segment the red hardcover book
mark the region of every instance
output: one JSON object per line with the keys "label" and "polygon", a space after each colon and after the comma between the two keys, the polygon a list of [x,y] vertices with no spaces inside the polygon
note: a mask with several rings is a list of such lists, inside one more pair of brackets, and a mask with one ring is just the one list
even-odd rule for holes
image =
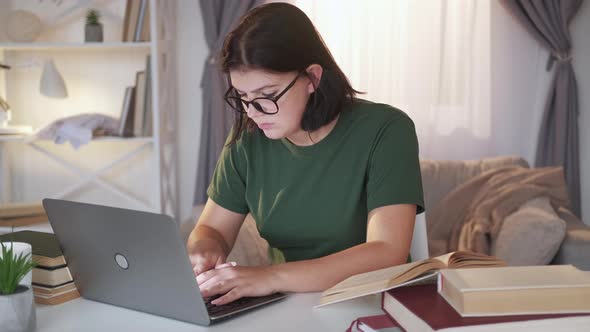
{"label": "red hardcover book", "polygon": [[[556,324],[555,318],[586,316],[590,318],[590,314],[579,313],[575,314],[546,314],[474,317],[461,317],[446,301],[438,292],[435,284],[402,287],[383,292],[382,303],[382,308],[387,313],[404,329],[408,331],[459,331],[468,327],[470,331],[477,331],[479,326],[483,330],[490,331],[490,324],[503,324],[494,327],[504,327],[506,331],[511,330],[536,330],[540,327],[546,327],[548,323]],[[589,323],[590,319],[584,322]]]}
{"label": "red hardcover book", "polygon": [[350,326],[346,330],[346,332],[351,332],[372,330],[381,332],[398,331],[400,327],[398,323],[394,320],[387,314],[378,315],[361,317],[360,317],[351,322]]}

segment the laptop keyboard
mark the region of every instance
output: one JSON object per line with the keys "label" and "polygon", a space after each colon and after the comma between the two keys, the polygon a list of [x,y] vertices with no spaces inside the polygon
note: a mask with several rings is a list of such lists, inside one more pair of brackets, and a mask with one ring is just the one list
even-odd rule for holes
{"label": "laptop keyboard", "polygon": [[205,303],[208,311],[210,315],[217,315],[222,313],[231,312],[241,308],[253,301],[253,298],[243,297],[227,304],[219,305],[213,304],[210,302],[222,296],[224,294],[219,294],[206,298],[205,299]]}
{"label": "laptop keyboard", "polygon": [[222,296],[224,294],[216,295],[212,296],[204,299],[206,306],[209,315],[212,319],[220,317],[224,317],[230,315],[243,311],[244,309],[248,309],[269,303],[284,298],[286,294],[280,293],[276,293],[270,295],[258,297],[244,297],[223,305],[215,305],[210,302]]}

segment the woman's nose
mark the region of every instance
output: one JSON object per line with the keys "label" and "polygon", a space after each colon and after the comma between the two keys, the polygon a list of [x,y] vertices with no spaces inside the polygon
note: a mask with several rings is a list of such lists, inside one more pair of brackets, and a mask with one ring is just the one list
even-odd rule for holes
{"label": "woman's nose", "polygon": [[259,116],[263,113],[258,110],[251,102],[246,109],[247,116],[250,118],[254,118]]}

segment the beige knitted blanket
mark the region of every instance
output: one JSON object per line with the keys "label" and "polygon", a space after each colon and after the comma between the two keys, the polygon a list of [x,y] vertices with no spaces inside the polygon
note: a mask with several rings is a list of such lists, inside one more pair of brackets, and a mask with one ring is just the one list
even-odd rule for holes
{"label": "beige knitted blanket", "polygon": [[549,198],[554,209],[568,206],[568,198],[562,167],[532,168],[525,168],[512,166],[491,170],[469,180],[446,195],[428,215],[429,222],[428,237],[431,257],[457,250],[469,250],[490,255],[491,244],[498,234],[505,218],[531,199],[541,196],[545,196]]}

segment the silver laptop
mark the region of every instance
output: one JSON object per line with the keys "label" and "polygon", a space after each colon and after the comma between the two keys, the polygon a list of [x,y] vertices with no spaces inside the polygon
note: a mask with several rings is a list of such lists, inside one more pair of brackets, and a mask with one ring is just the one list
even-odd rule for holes
{"label": "silver laptop", "polygon": [[65,258],[80,294],[83,298],[201,325],[208,325],[216,321],[230,317],[238,313],[284,298],[284,294],[275,294],[264,297],[245,298],[223,306],[215,306],[208,303],[212,299],[204,299],[201,294],[176,222],[170,217],[166,215],[60,200],[44,199],[43,204],[51,225],[61,245]]}

